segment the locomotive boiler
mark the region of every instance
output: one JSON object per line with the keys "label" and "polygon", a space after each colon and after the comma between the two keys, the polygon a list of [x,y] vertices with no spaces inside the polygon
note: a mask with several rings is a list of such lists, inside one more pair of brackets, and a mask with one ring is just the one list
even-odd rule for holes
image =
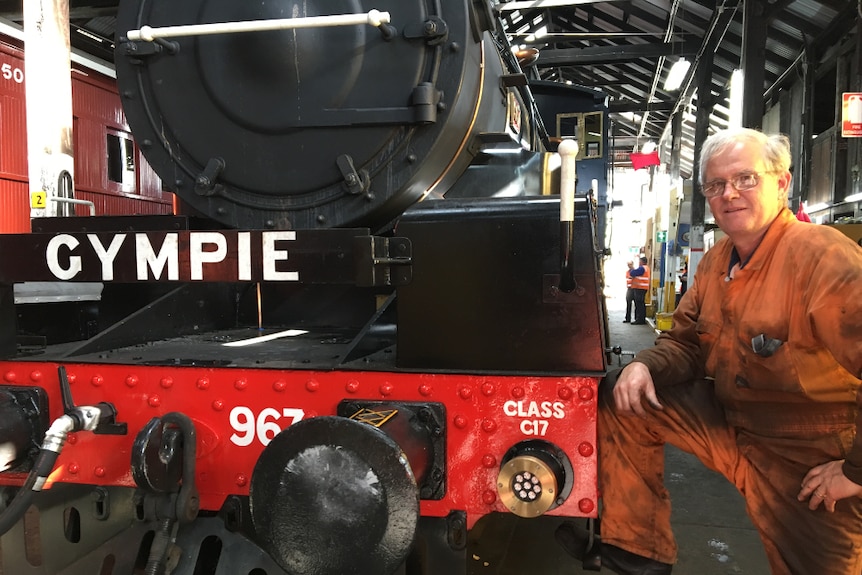
{"label": "locomotive boiler", "polygon": [[33,219],[31,234],[0,235],[0,483],[5,507],[0,515],[2,573],[174,573],[437,575],[471,572],[470,535],[480,521],[508,513],[527,519],[597,516],[596,422],[597,388],[609,365],[601,269],[604,216],[603,96],[596,92],[532,82],[514,57],[490,3],[479,0],[341,1],[121,0],[116,55],[118,91],[136,142],[164,183],[181,201],[177,215]]}

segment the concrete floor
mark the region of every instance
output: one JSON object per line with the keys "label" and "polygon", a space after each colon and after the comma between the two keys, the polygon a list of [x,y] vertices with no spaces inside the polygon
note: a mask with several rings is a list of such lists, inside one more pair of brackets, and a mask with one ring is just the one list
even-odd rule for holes
{"label": "concrete floor", "polygon": [[[679,559],[673,572],[683,575],[767,575],[769,570],[758,534],[753,528],[744,510],[742,497],[724,478],[707,469],[695,458],[669,445],[666,450],[666,484],[673,504],[672,523],[679,547]],[[480,522],[471,537],[472,575],[570,575],[594,573],[583,569],[580,561],[574,559],[555,542],[554,532],[561,520],[553,518],[521,519],[511,515],[499,515],[486,522]],[[636,352],[652,345],[656,335],[653,325],[635,326],[622,323],[624,299],[608,297],[611,346],[619,346],[626,352]],[[619,358],[622,365],[633,357],[625,354]]]}

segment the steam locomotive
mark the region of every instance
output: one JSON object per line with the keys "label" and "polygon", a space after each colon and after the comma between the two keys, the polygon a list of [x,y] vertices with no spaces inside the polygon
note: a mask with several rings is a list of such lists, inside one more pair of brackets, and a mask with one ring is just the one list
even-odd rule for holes
{"label": "steam locomotive", "polygon": [[182,200],[178,215],[33,219],[32,233],[0,235],[0,456],[2,573],[345,574],[455,574],[468,572],[470,531],[489,516],[596,518],[597,514],[596,393],[609,361],[601,269],[605,215],[606,103],[600,92],[530,79],[508,44],[491,4],[479,0],[347,1],[122,0],[118,11],[117,87],[137,144],[165,185]]}

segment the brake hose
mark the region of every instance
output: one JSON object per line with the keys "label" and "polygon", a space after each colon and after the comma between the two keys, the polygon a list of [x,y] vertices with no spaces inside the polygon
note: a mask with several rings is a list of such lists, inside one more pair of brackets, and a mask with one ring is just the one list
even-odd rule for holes
{"label": "brake hose", "polygon": [[46,433],[35,463],[26,480],[9,504],[0,514],[0,537],[10,530],[23,516],[29,507],[36,493],[42,490],[66,442],[67,437],[70,432],[83,430],[92,431],[98,426],[101,418],[105,416],[112,417],[114,412],[113,407],[108,404],[100,404],[96,406],[83,406],[75,407],[68,413],[55,420]]}

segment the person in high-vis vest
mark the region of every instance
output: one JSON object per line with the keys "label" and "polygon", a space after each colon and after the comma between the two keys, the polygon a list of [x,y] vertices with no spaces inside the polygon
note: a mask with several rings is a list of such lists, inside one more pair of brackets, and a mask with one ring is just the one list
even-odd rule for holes
{"label": "person in high-vis vest", "polygon": [[650,269],[647,264],[648,261],[646,257],[640,257],[639,262],[639,266],[629,271],[629,274],[632,280],[632,288],[635,311],[633,325],[646,325],[646,307],[645,300],[646,294],[650,286]]}
{"label": "person in high-vis vest", "polygon": [[737,127],[716,133],[703,143],[699,168],[702,191],[725,237],[704,254],[686,294],[673,314],[673,328],[658,335],[655,346],[638,353],[631,363],[602,381],[597,429],[602,500],[602,565],[619,574],[669,574],[678,555],[671,527],[670,499],[663,483],[664,443],[670,443],[692,454],[733,483],[745,499],[747,513],[760,534],[772,575],[859,575],[862,569],[862,252],[851,239],[830,227],[798,221],[787,205],[791,158],[788,138]]}
{"label": "person in high-vis vest", "polygon": [[628,261],[627,264],[628,268],[626,272],[626,305],[623,323],[630,323],[632,315],[632,310],[634,302],[634,294],[632,286],[632,277],[630,273],[634,267],[633,261]]}

